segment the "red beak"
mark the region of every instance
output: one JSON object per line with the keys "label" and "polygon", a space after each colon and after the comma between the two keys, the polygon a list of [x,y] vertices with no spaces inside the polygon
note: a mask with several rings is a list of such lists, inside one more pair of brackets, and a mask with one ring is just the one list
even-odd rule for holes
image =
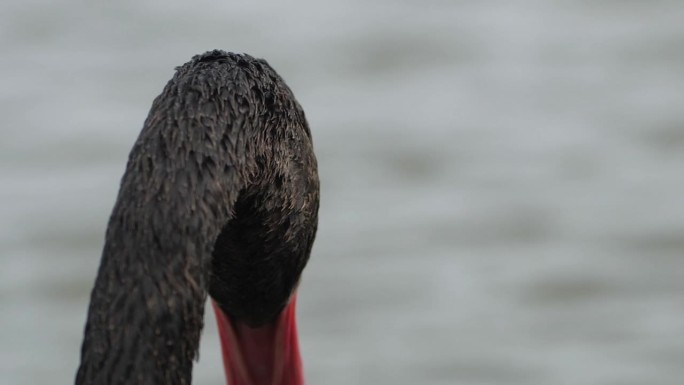
{"label": "red beak", "polygon": [[303,372],[299,349],[295,315],[296,299],[296,293],[274,322],[261,327],[253,328],[242,323],[234,321],[220,309],[216,303],[213,304],[217,320],[222,349],[224,366],[228,385],[304,385]]}

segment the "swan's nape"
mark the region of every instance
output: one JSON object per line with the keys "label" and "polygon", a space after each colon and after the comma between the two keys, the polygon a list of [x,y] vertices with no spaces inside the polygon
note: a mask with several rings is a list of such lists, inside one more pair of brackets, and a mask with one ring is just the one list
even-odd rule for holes
{"label": "swan's nape", "polygon": [[76,384],[191,384],[193,360],[197,357],[205,299],[210,294],[218,323],[226,375],[230,385],[295,385],[304,383],[295,322],[296,288],[311,251],[316,231],[319,200],[319,183],[310,132],[303,111],[286,84],[264,60],[220,51],[213,51],[197,56],[179,68],[154,103],[131,153],[106,233],[101,263],[91,297]]}

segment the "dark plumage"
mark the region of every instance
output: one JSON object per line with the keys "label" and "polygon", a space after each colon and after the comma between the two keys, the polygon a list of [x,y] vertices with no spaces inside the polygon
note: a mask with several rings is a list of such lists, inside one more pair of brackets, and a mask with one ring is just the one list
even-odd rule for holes
{"label": "dark plumage", "polygon": [[179,68],[154,103],[130,155],[117,199],[108,226],[101,264],[92,294],[76,384],[190,384],[192,362],[197,353],[207,291],[227,316],[250,326],[259,326],[272,322],[286,305],[308,260],[316,231],[319,200],[319,183],[310,132],[302,109],[285,83],[264,60],[216,50],[195,57]]}

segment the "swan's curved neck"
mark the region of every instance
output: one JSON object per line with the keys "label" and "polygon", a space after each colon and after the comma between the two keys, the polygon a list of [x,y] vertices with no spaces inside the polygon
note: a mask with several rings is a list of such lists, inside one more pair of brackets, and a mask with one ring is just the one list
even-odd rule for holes
{"label": "swan's curved neck", "polygon": [[99,271],[92,294],[82,351],[82,361],[77,376],[77,384],[133,383],[148,384],[190,384],[193,360],[198,349],[203,320],[203,313],[208,284],[208,271],[211,261],[211,247],[220,227],[213,229],[206,223],[195,229],[191,218],[186,217],[185,205],[162,215],[158,201],[138,206],[138,198],[131,196],[122,204],[120,199],[111,217]]}

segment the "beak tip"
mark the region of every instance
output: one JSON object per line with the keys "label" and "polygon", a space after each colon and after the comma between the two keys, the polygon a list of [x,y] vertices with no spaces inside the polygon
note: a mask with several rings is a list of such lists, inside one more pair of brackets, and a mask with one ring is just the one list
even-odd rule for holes
{"label": "beak tip", "polygon": [[254,328],[232,319],[213,301],[213,305],[217,321],[223,356],[224,368],[229,385],[304,385],[301,357],[299,348],[295,314],[296,298],[296,293],[274,322],[260,327]]}

